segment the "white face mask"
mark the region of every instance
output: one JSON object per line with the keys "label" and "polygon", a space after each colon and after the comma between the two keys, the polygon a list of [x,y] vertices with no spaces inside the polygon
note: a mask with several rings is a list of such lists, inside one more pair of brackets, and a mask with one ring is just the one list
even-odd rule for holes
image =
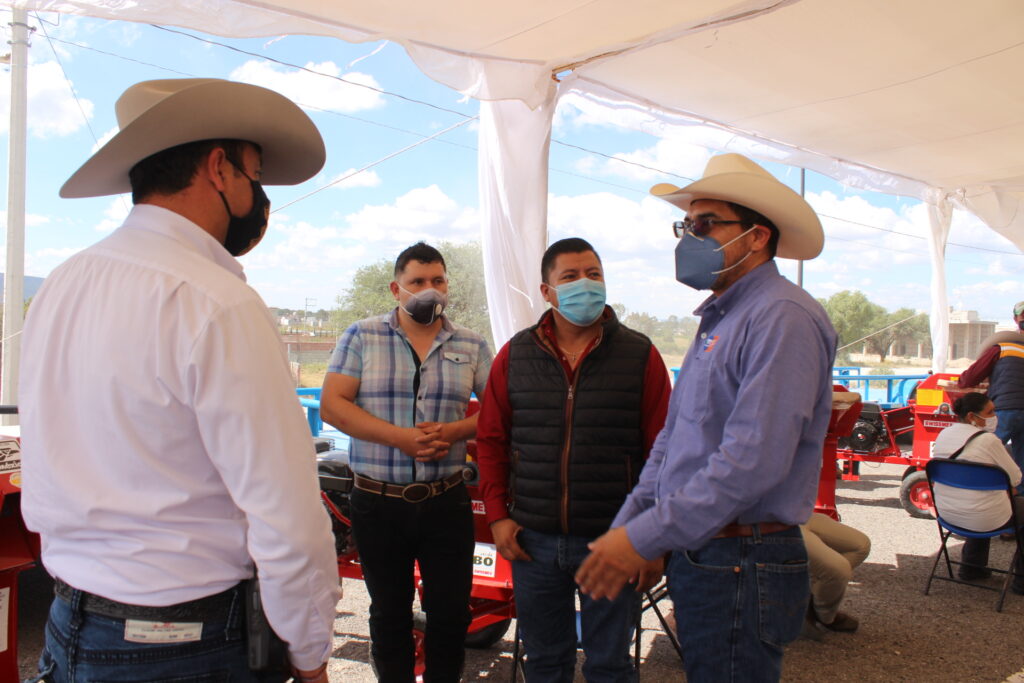
{"label": "white face mask", "polygon": [[993,433],[996,431],[998,423],[998,415],[994,415],[987,418],[983,418],[986,424],[981,428],[987,432]]}

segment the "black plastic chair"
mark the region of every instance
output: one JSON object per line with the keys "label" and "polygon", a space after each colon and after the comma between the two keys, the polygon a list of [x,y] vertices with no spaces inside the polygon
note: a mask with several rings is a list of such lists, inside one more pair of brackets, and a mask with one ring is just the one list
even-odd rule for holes
{"label": "black plastic chair", "polygon": [[[1000,592],[996,604],[996,610],[1001,611],[1007,590],[1013,578],[1013,560],[1007,570],[988,567],[991,571],[1007,575],[1001,589],[995,587],[963,580],[954,576],[952,565],[960,566],[964,563],[950,559],[947,547],[948,540],[953,533],[962,537],[979,539],[996,537],[1003,533],[1013,533],[1017,546],[1017,553],[1021,552],[1021,535],[1018,530],[1022,521],[1018,519],[1014,503],[1014,491],[1007,474],[1003,469],[995,465],[939,458],[927,462],[926,472],[936,510],[936,518],[941,544],[924,590],[926,596],[929,592],[933,578]],[[1011,511],[1010,523],[997,529],[982,531],[967,529],[953,524],[944,519],[941,513],[942,503],[941,497],[933,490],[936,483],[954,488],[978,491],[1002,491],[1006,493]],[[935,575],[939,562],[944,557],[948,576]]]}

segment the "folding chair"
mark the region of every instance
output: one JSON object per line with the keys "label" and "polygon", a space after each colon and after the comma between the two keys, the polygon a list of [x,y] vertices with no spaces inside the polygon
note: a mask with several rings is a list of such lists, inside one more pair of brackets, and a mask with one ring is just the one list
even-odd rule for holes
{"label": "folding chair", "polygon": [[[683,656],[681,648],[675,633],[668,625],[664,616],[657,604],[661,600],[668,596],[667,582],[663,580],[656,586],[643,594],[641,601],[641,607],[637,614],[636,624],[634,628],[633,651],[633,659],[637,672],[637,678],[639,682],[640,675],[642,620],[643,613],[649,609],[653,610],[670,642],[682,661]],[[514,683],[520,679],[520,673],[525,678],[523,666],[523,658],[525,653],[521,651],[521,636],[517,620],[514,642],[512,661],[512,676],[510,680]],[[623,590],[629,590],[628,586]]]}
{"label": "folding chair", "polygon": [[[1017,532],[1021,522],[1017,517],[1013,499],[1014,492],[1006,471],[995,465],[937,458],[929,461],[926,466],[926,472],[936,510],[936,518],[941,544],[923,593],[928,595],[933,578],[1000,592],[995,609],[1001,611],[1007,590],[1014,575],[1012,559],[1009,569],[1003,570],[989,567],[991,571],[1007,575],[1001,590],[995,587],[966,581],[954,576],[952,566],[964,564],[959,561],[950,560],[946,543],[952,534],[975,539],[996,537],[1002,533],[1013,533],[1017,544],[1017,553],[1021,552],[1021,534]],[[1010,504],[1011,520],[1009,524],[995,530],[977,531],[957,526],[944,519],[941,513],[942,501],[933,488],[936,483],[955,488],[979,491],[1005,491]],[[939,561],[944,558],[948,576],[935,576]]]}

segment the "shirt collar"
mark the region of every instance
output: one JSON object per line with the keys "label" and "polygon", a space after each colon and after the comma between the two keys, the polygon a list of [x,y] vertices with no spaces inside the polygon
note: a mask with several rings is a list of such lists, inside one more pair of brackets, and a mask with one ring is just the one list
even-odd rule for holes
{"label": "shirt collar", "polygon": [[[441,318],[442,324],[441,329],[435,339],[435,343],[442,343],[450,338],[454,333],[454,326],[443,312]],[[386,320],[388,324],[395,332],[403,337],[407,337],[401,327],[398,316],[398,307],[396,306],[387,316]]]}
{"label": "shirt collar", "polygon": [[246,280],[243,267],[214,237],[198,225],[179,214],[170,210],[150,204],[136,204],[124,222],[123,226],[130,229],[140,229],[159,234],[172,239],[188,249],[224,268],[242,280]]}
{"label": "shirt collar", "polygon": [[692,314],[699,317],[719,309],[723,311],[737,301],[748,295],[749,291],[755,291],[761,287],[769,280],[780,275],[775,260],[771,259],[758,266],[746,274],[733,284],[720,296],[713,295],[700,304]]}

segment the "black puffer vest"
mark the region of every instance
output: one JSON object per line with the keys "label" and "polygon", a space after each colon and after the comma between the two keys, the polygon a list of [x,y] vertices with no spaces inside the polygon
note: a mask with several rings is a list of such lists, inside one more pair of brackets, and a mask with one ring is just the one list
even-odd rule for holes
{"label": "black puffer vest", "polygon": [[602,341],[580,362],[571,388],[560,361],[543,341],[537,325],[522,331],[511,339],[509,349],[508,392],[512,410],[511,436],[510,517],[523,526],[539,532],[593,537],[604,533],[637,480],[644,461],[641,413],[644,376],[652,342],[645,336],[619,324],[613,311],[603,325]]}
{"label": "black puffer vest", "polygon": [[1024,338],[1021,343],[1008,342],[999,344],[1000,350],[1000,356],[992,370],[988,395],[994,403],[997,410],[1024,410]]}

